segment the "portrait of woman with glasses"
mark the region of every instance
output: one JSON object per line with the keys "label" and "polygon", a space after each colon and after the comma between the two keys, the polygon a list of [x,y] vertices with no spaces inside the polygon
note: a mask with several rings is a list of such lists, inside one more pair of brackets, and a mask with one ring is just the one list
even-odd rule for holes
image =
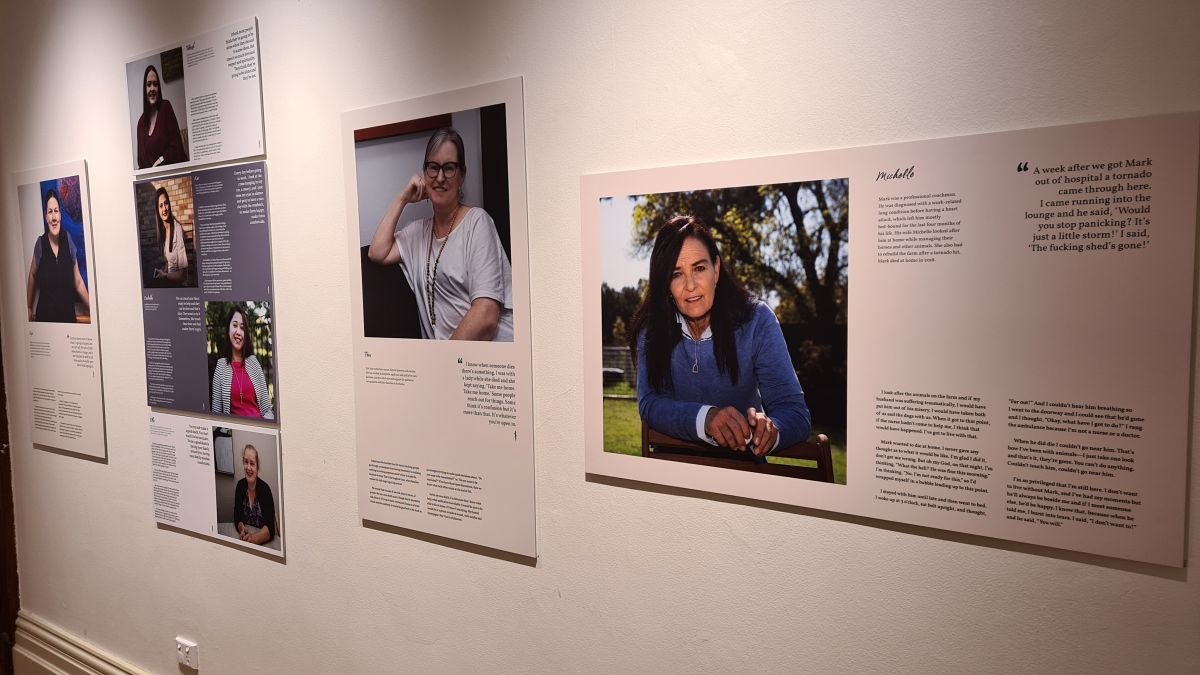
{"label": "portrait of woman with glasses", "polygon": [[[370,261],[383,265],[399,264],[417,299],[422,335],[425,339],[448,339],[486,341],[513,341],[511,266],[492,219],[484,209],[464,203],[462,188],[468,169],[462,136],[453,128],[445,128],[434,132],[427,142],[421,170],[410,178],[382,217],[371,240],[368,253]],[[434,215],[401,223],[406,206],[429,200]]]}

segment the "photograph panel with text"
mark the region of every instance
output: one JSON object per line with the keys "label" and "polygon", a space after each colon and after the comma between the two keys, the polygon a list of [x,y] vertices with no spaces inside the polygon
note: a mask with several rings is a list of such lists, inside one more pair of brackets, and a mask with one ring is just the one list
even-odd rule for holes
{"label": "photograph panel with text", "polygon": [[139,169],[156,169],[188,161],[188,125],[184,74],[183,47],[175,47],[153,55],[126,63],[129,98],[130,120],[134,141],[133,148],[135,166]]}
{"label": "photograph panel with text", "polygon": [[130,136],[129,154],[135,176],[248,158],[265,154],[259,65],[257,20],[252,17],[130,57],[125,63],[125,88]]}

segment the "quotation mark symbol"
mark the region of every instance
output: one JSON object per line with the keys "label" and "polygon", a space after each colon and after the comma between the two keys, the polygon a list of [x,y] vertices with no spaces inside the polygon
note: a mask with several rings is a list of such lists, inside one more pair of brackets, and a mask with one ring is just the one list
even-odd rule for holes
{"label": "quotation mark symbol", "polygon": [[1029,170],[1028,162],[1022,162],[1018,163],[1017,170],[1019,172],[1024,172]]}

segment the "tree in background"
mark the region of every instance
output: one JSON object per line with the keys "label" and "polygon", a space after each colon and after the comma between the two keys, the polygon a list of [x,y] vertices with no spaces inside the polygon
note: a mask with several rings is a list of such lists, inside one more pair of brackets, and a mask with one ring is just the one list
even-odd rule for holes
{"label": "tree in background", "polygon": [[[614,289],[606,284],[602,284],[601,293],[601,305],[603,345],[608,346],[623,346],[625,342],[625,329],[641,301],[641,289],[644,285],[644,280],[637,288],[631,287],[620,289]],[[620,337],[616,336],[616,326],[620,320]]]}
{"label": "tree in background", "polygon": [[658,227],[676,215],[693,215],[709,226],[725,259],[730,261],[743,285],[761,297],[778,299],[777,312],[782,323],[808,324],[823,333],[846,321],[847,254],[849,230],[848,178],[646,195],[639,197],[634,208],[633,245],[638,254],[648,259]]}

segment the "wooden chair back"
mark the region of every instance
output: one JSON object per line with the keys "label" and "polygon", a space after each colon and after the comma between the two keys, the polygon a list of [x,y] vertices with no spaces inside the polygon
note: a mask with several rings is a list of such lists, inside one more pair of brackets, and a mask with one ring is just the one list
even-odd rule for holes
{"label": "wooden chair back", "polygon": [[803,442],[777,449],[771,456],[797,459],[815,462],[816,466],[803,466],[774,463],[756,463],[748,454],[672,437],[655,430],[643,421],[642,426],[642,456],[660,459],[791,477],[830,483],[834,482],[833,460],[829,438],[824,434],[818,434],[815,442]]}

